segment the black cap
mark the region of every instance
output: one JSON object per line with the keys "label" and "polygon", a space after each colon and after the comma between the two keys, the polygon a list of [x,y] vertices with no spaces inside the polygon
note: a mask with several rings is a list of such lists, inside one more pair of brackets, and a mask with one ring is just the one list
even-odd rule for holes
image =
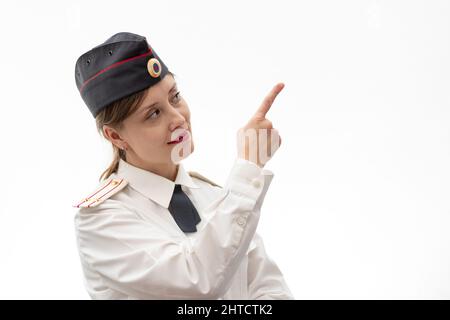
{"label": "black cap", "polygon": [[154,85],[160,81],[169,72],[167,67],[147,42],[145,37],[136,34],[125,32],[121,32],[112,36],[103,43],[95,47],[78,58],[75,68],[75,78],[78,89],[85,103],[94,117],[105,107],[113,102]]}

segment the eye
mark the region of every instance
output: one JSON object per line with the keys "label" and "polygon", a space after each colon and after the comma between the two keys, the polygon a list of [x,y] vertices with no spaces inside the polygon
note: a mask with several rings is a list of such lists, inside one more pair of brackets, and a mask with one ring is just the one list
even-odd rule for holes
{"label": "eye", "polygon": [[176,103],[179,103],[181,99],[180,95],[180,91],[179,93],[178,91],[174,97],[176,97],[177,100]]}
{"label": "eye", "polygon": [[[161,111],[159,110],[161,109],[156,109],[155,111],[150,114],[147,118],[148,119],[153,119],[157,117]],[[153,116],[156,115],[156,117]]]}

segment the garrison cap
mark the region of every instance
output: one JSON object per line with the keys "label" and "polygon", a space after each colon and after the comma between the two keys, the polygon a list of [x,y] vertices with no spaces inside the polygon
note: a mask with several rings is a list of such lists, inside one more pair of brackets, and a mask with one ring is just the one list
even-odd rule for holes
{"label": "garrison cap", "polygon": [[76,62],[75,71],[75,78],[78,89],[85,103],[94,117],[105,107],[115,101],[152,86],[158,83],[169,71],[167,67],[152,48],[147,42],[145,37],[135,34],[127,32],[120,32],[110,37],[106,41],[80,56]]}

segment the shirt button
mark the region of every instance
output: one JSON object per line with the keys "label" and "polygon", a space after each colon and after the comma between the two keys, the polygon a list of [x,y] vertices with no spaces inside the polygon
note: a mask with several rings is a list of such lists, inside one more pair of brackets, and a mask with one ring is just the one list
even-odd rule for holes
{"label": "shirt button", "polygon": [[261,182],[257,179],[255,179],[252,181],[252,185],[256,188],[259,188],[261,186]]}
{"label": "shirt button", "polygon": [[246,219],[243,217],[238,217],[237,222],[239,225],[244,226],[246,222]]}

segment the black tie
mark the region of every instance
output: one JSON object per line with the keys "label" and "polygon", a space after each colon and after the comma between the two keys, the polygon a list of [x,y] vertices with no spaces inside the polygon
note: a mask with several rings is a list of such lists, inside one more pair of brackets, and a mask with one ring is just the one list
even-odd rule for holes
{"label": "black tie", "polygon": [[201,220],[200,216],[191,201],[181,188],[182,185],[176,184],[168,209],[171,214],[179,227],[184,232],[196,232],[197,230],[196,226]]}

